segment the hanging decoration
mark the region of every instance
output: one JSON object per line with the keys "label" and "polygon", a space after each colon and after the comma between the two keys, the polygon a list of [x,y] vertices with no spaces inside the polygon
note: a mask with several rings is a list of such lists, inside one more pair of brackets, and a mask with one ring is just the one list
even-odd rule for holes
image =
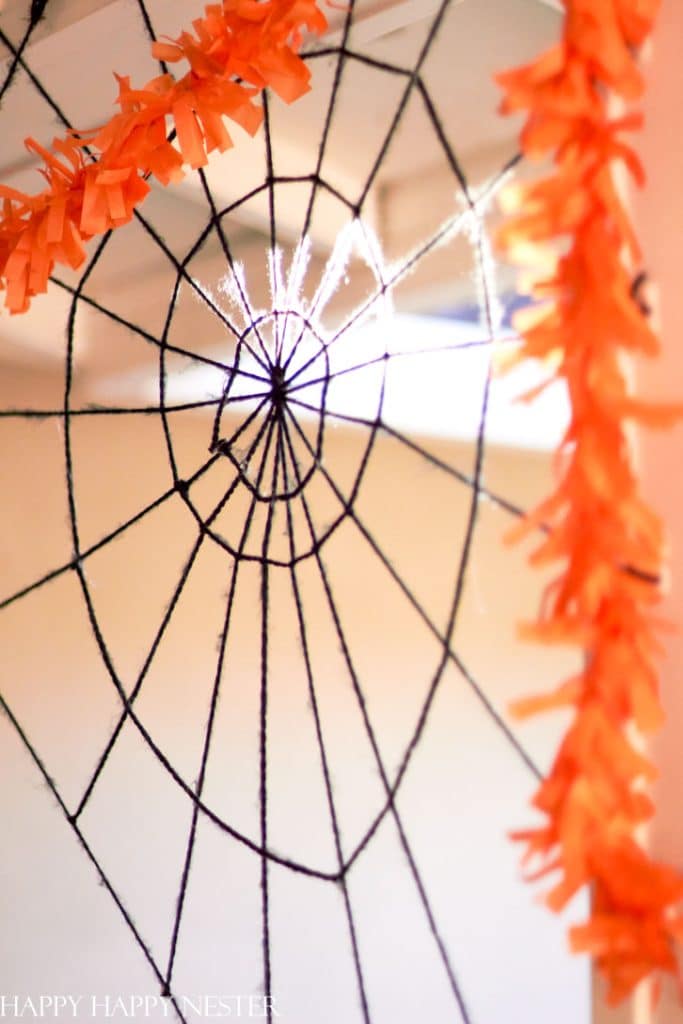
{"label": "hanging decoration", "polygon": [[127,77],[117,77],[119,110],[106,125],[92,131],[72,131],[53,141],[52,153],[28,137],[26,147],[44,160],[42,172],[48,187],[34,196],[0,185],[3,206],[0,218],[0,286],[6,290],[5,303],[12,314],[28,310],[32,296],[45,292],[55,264],[78,268],[85,259],[85,242],[129,222],[134,212],[150,191],[149,176],[165,186],[182,178],[185,167],[202,168],[212,150],[224,151],[233,144],[223,119],[228,118],[253,135],[264,117],[254,98],[267,86],[289,104],[309,90],[310,72],[298,54],[304,31],[322,35],[328,23],[314,0],[226,0],[206,7],[204,17],[193,21],[194,32],[183,32],[176,40],[152,44],[152,57],[168,64],[185,60],[190,70],[178,80],[166,73],[135,89]]}
{"label": "hanging decoration", "polygon": [[641,186],[645,175],[627,134],[641,127],[641,115],[628,107],[643,94],[644,84],[637,54],[652,31],[658,0],[565,0],[561,42],[529,65],[499,74],[503,113],[527,112],[520,143],[527,158],[552,160],[552,170],[540,180],[512,186],[503,197],[506,220],[499,237],[502,251],[517,265],[537,268],[531,293],[536,303],[519,316],[520,359],[547,360],[550,381],[563,381],[570,397],[571,421],[556,457],[556,489],[514,532],[512,540],[545,526],[543,539],[530,558],[534,565],[562,565],[558,576],[546,590],[537,622],[522,628],[536,642],[570,644],[584,653],[584,669],[551,694],[522,701],[513,709],[520,717],[558,707],[573,708],[572,722],[533,803],[545,818],[540,826],[514,835],[526,845],[525,863],[541,864],[531,877],[556,876],[546,901],[555,910],[561,910],[581,887],[590,887],[592,905],[588,921],[570,930],[571,948],[592,954],[605,978],[610,1002],[619,1002],[654,971],[677,973],[676,948],[683,936],[683,918],[677,905],[683,898],[683,875],[649,857],[637,836],[654,811],[645,787],[656,775],[633,733],[648,735],[662,723],[656,669],[658,621],[655,615],[663,569],[663,531],[659,520],[641,496],[629,435],[630,425],[667,426],[681,412],[676,407],[650,404],[632,395],[624,357],[656,354],[660,345],[637,293],[642,279],[638,242],[614,174],[620,166]]}
{"label": "hanging decoration", "polygon": [[[558,707],[573,707],[573,721],[533,802],[546,819],[541,826],[515,835],[541,864],[532,877],[558,875],[547,902],[558,911],[585,885],[592,889],[589,921],[570,930],[573,949],[592,954],[607,980],[609,999],[619,1002],[656,969],[676,973],[676,945],[683,937],[683,876],[650,858],[636,837],[654,811],[643,785],[654,778],[654,768],[632,740],[632,726],[647,735],[661,724],[655,665],[659,624],[654,612],[663,568],[662,525],[640,495],[628,433],[630,423],[667,426],[680,410],[645,402],[632,395],[623,364],[625,355],[657,353],[659,345],[634,286],[640,279],[640,251],[613,173],[619,164],[641,185],[644,177],[638,157],[625,137],[642,124],[639,113],[612,114],[614,98],[629,105],[643,94],[643,81],[636,54],[652,30],[659,0],[566,0],[561,43],[529,65],[499,75],[504,113],[528,112],[520,143],[529,159],[552,159],[553,171],[541,180],[508,188],[500,245],[511,261],[527,266],[530,251],[562,251],[532,285],[536,304],[518,317],[522,343],[518,357],[552,361],[549,380],[563,380],[571,400],[572,420],[557,455],[557,489],[514,532],[516,538],[545,526],[544,538],[532,557],[534,565],[562,564],[561,572],[546,592],[538,621],[523,632],[542,643],[567,643],[585,652],[585,668],[553,693],[519,702],[515,710],[522,716]],[[149,177],[166,186],[232,145],[225,118],[254,135],[264,116],[255,99],[267,86],[290,104],[309,90],[310,73],[298,54],[304,31],[321,35],[328,25],[315,0],[225,0],[207,6],[190,31],[152,46],[152,56],[167,65],[185,61],[190,69],[178,79],[165,72],[139,88],[117,75],[119,112],[98,129],[69,131],[47,150],[30,137],[25,146],[42,159],[46,187],[34,196],[0,185],[0,281],[10,313],[26,312],[33,297],[45,291],[55,265],[81,266],[87,241],[128,223],[150,190]]]}

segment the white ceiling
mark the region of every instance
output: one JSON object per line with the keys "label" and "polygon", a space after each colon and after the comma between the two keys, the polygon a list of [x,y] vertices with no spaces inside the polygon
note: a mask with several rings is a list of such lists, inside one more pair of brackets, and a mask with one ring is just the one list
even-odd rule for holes
{"label": "white ceiling", "polygon": [[[517,123],[498,116],[494,71],[529,58],[553,38],[558,18],[551,6],[538,0],[453,0],[421,74],[448,139],[472,186],[483,186],[515,152]],[[134,82],[145,82],[156,73],[135,0],[49,0],[46,16],[25,53],[25,60],[73,124],[82,129],[104,121],[111,113],[116,88],[111,71],[129,74]],[[455,182],[419,94],[414,91],[362,212],[378,235],[388,259],[402,258],[459,211]],[[408,80],[349,60],[345,66],[321,175],[352,202],[359,199]],[[172,266],[137,224],[117,232],[89,286],[89,294],[152,331],[159,331],[173,279]],[[408,68],[414,65],[433,19],[436,0],[358,0],[350,47],[379,61]],[[276,100],[272,103],[274,166],[276,176],[312,174],[335,69],[335,57],[312,60],[313,88],[305,98],[289,107]],[[475,295],[475,263],[470,242],[463,233],[423,258],[397,292],[399,306],[426,312],[457,306]],[[0,180],[15,187],[36,190],[41,186],[22,143],[28,132],[45,143],[61,130],[57,118],[22,71],[0,110],[3,132]],[[54,326],[63,318],[67,296],[56,287],[25,316],[1,319],[2,361],[61,361],[61,346],[54,342]],[[156,189],[143,210],[176,254],[182,257],[207,222],[207,208],[197,175],[190,175],[181,186],[165,191]],[[223,208],[265,181],[266,165],[263,134],[251,139],[235,128],[233,149],[211,161],[207,174],[218,205]],[[244,263],[256,301],[266,301],[264,269],[268,223],[268,196],[265,190],[224,221],[235,257]],[[121,342],[112,326],[99,316],[89,326],[85,315],[78,355],[84,372],[99,380],[146,363],[139,344]],[[310,231],[314,244],[313,266],[322,267],[349,210],[325,194],[318,199]],[[296,243],[308,204],[309,185],[279,185],[274,192],[280,244]],[[187,0],[147,0],[157,33],[172,36],[188,23],[195,6]],[[218,243],[210,241],[189,267],[191,274],[213,289],[226,269]],[[21,38],[29,0],[5,0],[0,23],[15,43]],[[342,316],[369,287],[361,272],[331,305]],[[330,33],[321,46],[338,42],[343,12],[330,8]],[[206,327],[206,350],[221,343],[219,326]],[[189,331],[196,315],[196,302],[178,315]]]}

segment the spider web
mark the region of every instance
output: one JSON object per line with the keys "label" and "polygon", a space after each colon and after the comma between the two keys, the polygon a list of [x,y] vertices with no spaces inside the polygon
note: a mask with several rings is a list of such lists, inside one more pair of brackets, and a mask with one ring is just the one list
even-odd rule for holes
{"label": "spider web", "polygon": [[[82,274],[55,274],[51,287],[63,297],[65,335],[60,398],[50,404],[0,410],[6,449],[32,423],[42,470],[25,448],[29,479],[55,474],[32,501],[49,505],[62,487],[71,553],[8,590],[0,605],[10,639],[23,610],[48,651],[63,642],[50,635],[50,592],[81,625],[63,628],[76,674],[99,696],[87,737],[75,732],[76,705],[95,699],[76,686],[61,719],[77,753],[50,750],[54,720],[35,717],[36,695],[10,681],[0,699],[7,719],[77,842],[163,1001],[145,1006],[143,1015],[195,1019],[197,992],[252,993],[249,1014],[272,1020],[407,1021],[435,1015],[469,1024],[486,1019],[486,1000],[468,977],[497,918],[473,924],[477,900],[499,901],[494,883],[457,879],[459,850],[470,845],[463,798],[487,801],[498,786],[504,813],[480,842],[511,825],[510,798],[519,806],[540,770],[469,663],[460,625],[478,550],[522,512],[516,500],[484,480],[493,340],[508,341],[492,276],[486,219],[495,191],[518,161],[514,156],[475,189],[467,179],[429,80],[430,55],[454,30],[456,4],[444,0],[415,33],[406,65],[394,64],[353,43],[354,2],[347,7],[333,45],[318,45],[304,54],[314,73],[324,65],[328,92],[310,171],[280,173],[277,129],[297,114],[264,95],[263,174],[244,195],[222,207],[210,167],[198,173],[202,199],[177,237],[169,227],[167,199],[155,191],[130,226],[93,244]],[[430,235],[389,261],[373,230],[375,189],[399,138],[418,118],[426,125],[451,189]],[[464,340],[453,330],[435,342],[405,341],[394,317],[404,286],[437,255],[466,246],[479,287],[477,323]],[[359,195],[328,175],[328,151],[350,79],[365,73],[391,82],[393,110],[377,131]],[[81,358],[104,328],[138,363],[134,387],[155,387],[143,401],[92,401]],[[429,368],[429,404],[449,415],[450,382],[468,376],[470,444],[449,445],[405,424],[401,396],[424,388],[421,366]],[[133,231],[142,257],[152,251],[163,266],[144,314],[132,314],[106,268]],[[0,29],[8,57],[0,99],[16,80],[28,81],[60,128],[80,126],[80,113],[63,109],[30,63],[28,45],[47,4],[32,3],[24,36],[17,45]],[[510,778],[470,790],[486,770],[486,752],[472,753],[463,738],[475,720],[484,723]],[[259,208],[268,211],[260,259],[242,261],[241,244],[255,245],[234,220]],[[139,0],[127,9],[149,40],[159,29],[147,3]],[[326,254],[316,240],[322,211],[339,225]],[[134,437],[157,452],[152,470],[137,473]],[[281,230],[281,211],[300,204],[297,237]],[[316,1001],[315,969],[327,971],[325,1006]],[[205,926],[215,898],[227,915],[216,928]],[[130,991],[115,969],[105,991]],[[183,738],[163,708],[176,702]],[[121,860],[111,851],[126,831]],[[167,803],[173,825],[159,824]],[[92,511],[104,494],[105,515]],[[463,826],[436,827],[446,817]]]}

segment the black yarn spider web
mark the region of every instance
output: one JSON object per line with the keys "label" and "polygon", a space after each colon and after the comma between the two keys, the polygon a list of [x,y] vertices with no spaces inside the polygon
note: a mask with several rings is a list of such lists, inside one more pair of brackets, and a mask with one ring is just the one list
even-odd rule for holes
{"label": "black yarn spider web", "polygon": [[[521,509],[485,487],[483,479],[489,382],[483,387],[471,474],[454,467],[417,439],[383,419],[384,377],[380,383],[376,416],[367,418],[327,409],[325,395],[334,378],[327,356],[332,345],[343,344],[349,321],[323,339],[315,337],[316,325],[294,310],[281,309],[256,319],[241,333],[192,274],[191,262],[209,237],[218,241],[243,306],[248,310],[226,221],[237,206],[263,192],[268,198],[271,249],[277,246],[276,187],[294,181],[311,187],[302,235],[308,233],[319,196],[329,194],[346,208],[350,218],[361,218],[372,188],[412,97],[418,95],[465,207],[389,273],[380,265],[373,268],[376,285],[367,304],[379,302],[466,217],[476,225],[472,250],[483,271],[486,265],[483,196],[472,192],[421,72],[451,2],[444,0],[434,16],[415,65],[401,68],[378,60],[348,45],[355,4],[350,0],[339,45],[313,47],[305,60],[334,59],[335,71],[314,173],[295,178],[275,175],[269,95],[263,96],[267,177],[259,188],[225,209],[219,209],[204,171],[198,172],[209,214],[205,229],[182,261],[177,258],[141,207],[134,219],[174,268],[175,282],[160,338],[88,293],[89,280],[111,242],[111,233],[94,244],[76,285],[55,274],[51,286],[70,295],[62,408],[1,410],[2,419],[54,419],[62,424],[73,556],[0,602],[1,611],[68,573],[77,578],[93,637],[121,705],[118,719],[76,806],[67,805],[36,745],[3,696],[2,707],[104,886],[115,903],[161,989],[183,1021],[185,1012],[174,991],[174,973],[199,825],[205,819],[260,860],[263,992],[273,994],[270,886],[272,864],[338,888],[343,905],[362,1021],[375,1023],[348,881],[386,819],[391,821],[452,996],[452,1019],[471,1024],[476,1018],[468,1007],[467,988],[439,927],[440,911],[432,902],[396,798],[422,737],[447,668],[453,666],[531,774],[540,779],[539,771],[453,646],[452,639],[465,587],[481,500],[487,499],[516,517]],[[90,845],[81,819],[127,725],[133,727],[192,808],[168,954],[164,963],[152,952],[129,907]],[[397,770],[392,773],[385,762],[324,553],[324,545],[341,523],[352,525],[432,637],[439,653],[422,706]],[[272,684],[270,595],[275,573],[286,574],[291,592],[336,855],[336,868],[329,872],[279,853],[269,844],[269,691]],[[379,437],[388,437],[469,491],[469,509],[445,623],[437,622],[357,510],[357,499]],[[229,583],[197,779],[189,785],[136,711],[136,704],[201,550],[213,542],[228,558]],[[88,560],[167,503],[181,501],[196,521],[196,538],[133,688],[125,689],[99,618],[87,572]],[[244,565],[250,562],[259,566],[260,592],[259,834],[256,840],[219,815],[204,798],[235,602]],[[94,543],[83,544],[74,475],[73,428],[84,417],[157,417],[162,424],[171,476],[169,488]],[[311,639],[301,581],[302,561],[314,564],[384,794],[383,805],[350,852],[340,826],[319,703],[319,685],[310,655]],[[92,308],[159,352],[159,402],[146,405],[73,407],[75,325],[79,309]],[[354,64],[366,65],[401,81],[401,96],[360,196],[347,197],[325,179],[322,172],[341,82]],[[236,349],[232,361],[219,361],[169,341],[176,302],[185,286],[221,320]],[[223,370],[228,381],[221,398],[176,403],[166,398],[166,362],[175,356]],[[175,454],[172,416],[192,409],[207,409],[213,417],[209,453],[189,476],[182,473]],[[364,430],[365,439],[351,488],[341,485],[322,454],[330,419]],[[73,124],[32,69],[25,48],[47,4],[32,3],[29,25],[17,46],[0,29],[0,39],[11,55],[0,94],[3,98],[18,71],[27,76],[64,128]],[[233,482],[209,512],[193,498],[206,475],[228,463],[235,471]],[[228,540],[215,524],[240,487],[250,492],[239,537]],[[338,508],[336,517],[322,530],[306,490],[311,477],[324,481]],[[492,283],[482,271],[481,317],[487,335],[482,343],[460,342],[453,349],[490,344],[496,332]],[[232,435],[225,436],[223,418],[235,381],[250,386],[234,400],[253,403]],[[341,371],[346,376],[375,363],[383,370],[401,354],[387,351]],[[286,524],[284,554],[274,555],[273,525],[278,515]],[[144,0],[137,0],[137,10],[151,39],[156,32]],[[305,400],[308,369],[321,394],[319,405]],[[302,413],[318,416],[315,436]],[[296,355],[313,336],[314,354]],[[487,186],[493,192],[510,166]]]}

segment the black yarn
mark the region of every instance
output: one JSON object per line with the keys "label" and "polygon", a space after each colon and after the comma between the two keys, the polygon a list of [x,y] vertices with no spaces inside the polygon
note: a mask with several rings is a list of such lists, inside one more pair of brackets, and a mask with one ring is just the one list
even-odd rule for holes
{"label": "black yarn", "polygon": [[33,27],[44,16],[49,0],[32,0],[30,12],[30,22]]}
{"label": "black yarn", "polygon": [[[63,425],[67,491],[73,556],[0,601],[0,612],[69,572],[77,576],[94,641],[121,705],[116,722],[77,803],[68,807],[29,734],[1,694],[0,705],[122,916],[161,990],[183,1020],[173,985],[200,822],[206,820],[260,859],[261,931],[264,995],[277,992],[272,953],[270,873],[274,865],[340,889],[363,1024],[382,1024],[373,1013],[348,877],[386,819],[392,822],[453,999],[453,1021],[475,1024],[466,996],[467,981],[460,976],[447,945],[398,804],[399,791],[422,737],[448,666],[454,665],[514,754],[537,779],[541,773],[454,647],[453,636],[466,585],[481,500],[491,501],[514,517],[524,514],[517,505],[487,488],[483,480],[489,384],[483,390],[471,473],[466,473],[384,419],[384,380],[374,419],[314,407],[300,393],[312,380],[299,380],[319,356],[307,358],[289,377],[286,400],[273,399],[275,372],[286,375],[301,339],[315,327],[301,316],[300,331],[288,356],[267,344],[264,317],[252,317],[252,336],[246,339],[193,276],[191,263],[211,236],[216,238],[245,308],[249,301],[235,272],[236,260],[225,219],[256,196],[267,194],[270,247],[279,244],[276,185],[296,182],[310,186],[302,234],[310,229],[317,199],[331,195],[355,217],[360,217],[413,95],[418,98],[467,209],[448,220],[389,273],[376,266],[377,290],[327,343],[337,346],[373,303],[384,297],[468,218],[476,224],[474,250],[479,266],[485,266],[484,226],[475,200],[422,72],[452,0],[442,0],[413,67],[401,67],[372,57],[351,46],[354,0],[346,6],[339,47],[318,46],[305,54],[306,61],[335,60],[332,88],[312,172],[297,177],[278,175],[268,93],[263,96],[266,176],[262,184],[220,210],[203,171],[198,172],[209,215],[205,227],[184,258],[178,259],[142,208],[135,213],[136,221],[173,269],[174,283],[160,337],[88,294],[90,278],[110,245],[111,233],[97,241],[76,286],[54,275],[51,285],[70,296],[62,407],[58,408],[9,408],[0,410],[0,419],[55,420]],[[111,882],[85,836],[81,818],[109,765],[126,724],[130,724],[192,807],[166,962],[156,960],[135,922],[135,914]],[[420,713],[396,771],[386,765],[323,548],[341,524],[350,524],[433,637],[439,655]],[[286,857],[271,848],[269,832],[269,773],[272,583],[274,573],[284,573],[289,581],[336,858],[333,872]],[[457,554],[454,584],[445,623],[437,623],[359,514],[357,499],[380,437],[390,437],[432,469],[470,491],[465,538]],[[229,583],[196,781],[189,785],[154,739],[135,707],[201,550],[214,543],[228,555]],[[125,689],[99,621],[86,571],[89,559],[162,506],[181,501],[193,515],[197,530],[167,608],[132,688]],[[260,572],[259,833],[257,842],[216,813],[205,800],[205,783],[211,756],[225,660],[234,630],[233,615],[240,576],[248,563],[257,563]],[[79,508],[74,485],[73,423],[92,417],[152,418],[160,422],[172,480],[166,491],[90,546],[82,546]],[[335,795],[315,673],[310,653],[311,637],[301,583],[302,564],[309,559],[315,564],[331,621],[383,790],[383,805],[352,851],[346,848]],[[136,405],[76,407],[73,398],[73,359],[76,315],[82,305],[97,311],[159,354],[159,402]],[[341,83],[357,64],[402,80],[401,96],[360,195],[346,195],[323,175],[324,159],[337,111]],[[165,392],[168,357],[177,356],[250,380],[254,408],[231,437],[222,437],[219,427],[226,398],[170,403]],[[243,480],[238,476],[208,514],[200,512],[192,495],[198,483],[255,428],[259,415],[263,418],[242,459],[253,468],[249,503],[236,544],[223,536],[216,523]],[[181,288],[191,289],[235,343],[238,350],[231,365],[171,343],[170,332]],[[350,492],[345,492],[298,420],[300,410],[321,415],[321,440],[328,421],[355,425],[367,438]],[[197,409],[216,410],[210,451],[190,476],[182,475],[174,449],[170,415]],[[23,74],[66,129],[73,123],[32,69],[26,48],[49,0],[31,0],[26,35],[15,45],[0,28],[0,39],[11,56],[0,86],[0,102],[18,73]],[[303,451],[335,499],[339,512],[323,529],[316,523],[300,466]],[[483,278],[481,309],[486,341],[453,343],[449,350],[489,347],[495,333],[490,282]],[[287,522],[288,557],[272,554],[274,521],[280,506]],[[409,355],[386,352],[338,372],[348,374]],[[257,509],[266,501],[266,524],[256,550],[250,549]],[[308,533],[304,547],[296,545],[293,504],[297,501]],[[144,0],[133,3],[148,36],[154,38],[155,28]],[[257,368],[249,372],[238,365],[240,350],[248,351]],[[519,158],[515,157],[487,187],[491,193]],[[318,382],[325,390],[334,377],[328,363]],[[285,336],[291,310],[272,311],[283,318]]]}

